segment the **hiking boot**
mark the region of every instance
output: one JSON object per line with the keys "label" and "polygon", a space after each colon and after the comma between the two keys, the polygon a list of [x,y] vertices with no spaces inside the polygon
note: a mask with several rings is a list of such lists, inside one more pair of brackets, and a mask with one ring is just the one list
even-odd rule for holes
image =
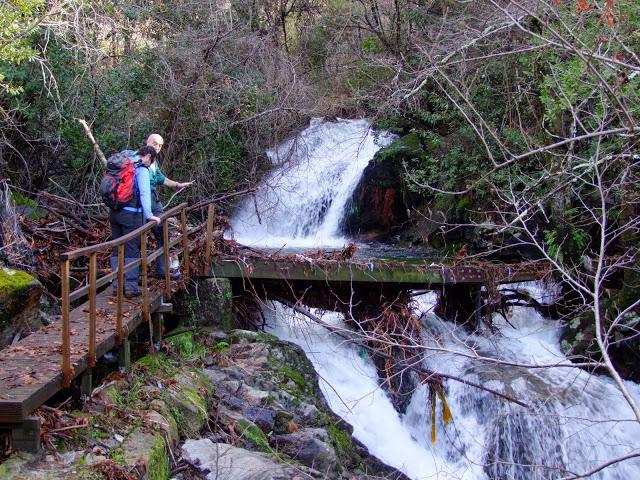
{"label": "hiking boot", "polygon": [[124,294],[125,297],[129,299],[134,298],[140,297],[141,295],[141,291],[139,290],[135,290],[137,291],[126,291]]}

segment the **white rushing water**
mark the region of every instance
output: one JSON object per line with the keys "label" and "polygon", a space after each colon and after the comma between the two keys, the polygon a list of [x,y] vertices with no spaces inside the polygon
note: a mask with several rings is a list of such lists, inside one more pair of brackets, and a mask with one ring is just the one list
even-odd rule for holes
{"label": "white rushing water", "polygon": [[[454,420],[443,426],[438,404],[436,444],[431,443],[431,417],[426,386],[418,386],[404,415],[395,410],[388,396],[379,388],[377,372],[366,351],[329,333],[324,327],[312,324],[310,320],[277,303],[264,311],[271,333],[302,346],[320,376],[320,386],[332,410],[353,426],[354,434],[376,457],[413,479],[536,480],[570,477],[570,472],[584,473],[607,461],[640,449],[640,427],[612,380],[572,367],[559,348],[559,323],[545,319],[532,309],[514,308],[508,323],[496,316],[497,332],[475,335],[431,313],[436,294],[417,296],[415,309],[422,313],[426,368],[474,382],[530,405],[531,410],[504,400],[492,394],[453,380],[446,381],[446,396]],[[301,135],[268,153],[276,167],[256,196],[261,219],[257,219],[253,199],[242,204],[232,221],[235,238],[242,243],[278,248],[285,246],[341,246],[346,240],[338,230],[345,206],[372,155],[392,138],[387,135],[374,135],[365,119],[327,123],[316,120]],[[630,459],[598,472],[590,478],[624,480],[640,478],[640,459]],[[339,313],[315,312],[332,325],[346,328]],[[521,286],[540,300],[545,291],[536,284]],[[526,368],[508,364],[566,365],[552,368]],[[632,394],[640,400],[640,386],[628,382]]]}
{"label": "white rushing water", "polygon": [[[234,236],[237,241],[246,245],[266,247],[342,247],[346,241],[338,229],[346,206],[366,166],[378,150],[392,141],[392,135],[372,131],[370,123],[365,120],[341,120],[334,122],[325,122],[314,118],[308,128],[294,138],[267,152],[275,168],[256,193],[256,198],[247,198],[241,205],[231,221]],[[256,205],[260,214],[256,216]]]}
{"label": "white rushing water", "polygon": [[[303,348],[319,374],[321,389],[333,411],[353,426],[355,437],[366,445],[370,453],[414,479],[490,479],[541,480],[569,476],[568,472],[585,472],[611,459],[628,454],[640,446],[640,426],[632,420],[633,414],[612,382],[606,377],[592,375],[573,367],[541,368],[524,368],[475,360],[469,357],[477,355],[504,362],[543,364],[568,363],[559,348],[559,328],[556,322],[546,320],[531,310],[520,307],[514,308],[510,321],[515,329],[496,319],[500,332],[489,337],[472,335],[430,313],[436,295],[428,294],[418,298],[418,309],[424,312],[424,345],[434,349],[426,352],[425,366],[436,371],[458,376],[513,397],[533,407],[531,411],[481,390],[450,380],[446,381],[446,398],[453,414],[453,421],[443,426],[438,404],[436,444],[431,444],[431,415],[425,386],[418,386],[405,415],[398,414],[385,393],[379,388],[374,364],[361,348],[348,343],[281,305],[267,311],[270,332]],[[640,460],[628,460],[598,473],[591,478],[614,479],[640,479]],[[340,314],[328,313],[322,319],[335,326],[344,326]],[[630,384],[633,394],[640,398],[640,386]]]}

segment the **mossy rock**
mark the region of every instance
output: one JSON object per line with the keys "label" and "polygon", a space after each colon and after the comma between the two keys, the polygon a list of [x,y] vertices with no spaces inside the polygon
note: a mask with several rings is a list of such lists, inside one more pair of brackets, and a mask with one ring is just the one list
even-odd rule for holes
{"label": "mossy rock", "polygon": [[39,301],[43,288],[39,281],[29,274],[23,271],[4,267],[0,267],[0,346],[6,345],[17,331],[24,325],[33,327],[34,319],[37,319]]}
{"label": "mossy rock", "polygon": [[161,435],[156,433],[149,433],[136,429],[126,438],[122,446],[124,464],[130,465],[143,464],[146,470],[143,478],[147,480],[167,480],[170,473],[165,441]]}
{"label": "mossy rock", "polygon": [[269,441],[263,431],[253,422],[243,418],[238,421],[238,433],[246,440],[255,446],[260,451],[264,453],[269,453],[272,451],[269,445]]}
{"label": "mossy rock", "polygon": [[167,390],[167,394],[165,400],[168,405],[171,412],[178,425],[181,436],[192,436],[197,434],[204,426],[208,417],[208,405],[205,396],[201,393],[201,389],[207,390],[207,396],[211,393],[200,381],[200,376],[192,376],[181,374],[175,378],[176,384]]}

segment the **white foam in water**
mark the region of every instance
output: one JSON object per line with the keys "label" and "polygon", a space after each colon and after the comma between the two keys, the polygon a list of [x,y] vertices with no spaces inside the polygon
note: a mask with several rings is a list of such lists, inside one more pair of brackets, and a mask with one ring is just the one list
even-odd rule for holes
{"label": "white foam in water", "polygon": [[[397,468],[413,478],[437,478],[438,466],[434,459],[425,456],[425,449],[411,436],[411,432],[405,427],[386,394],[377,386],[377,374],[374,366],[358,348],[348,344],[338,337],[329,335],[325,328],[311,323],[308,319],[275,302],[275,308],[264,310],[269,323],[268,331],[282,339],[290,341],[302,347],[313,364],[320,378],[320,387],[331,409],[354,428],[354,436],[368,447],[370,452],[384,462]],[[341,315],[334,313],[323,315],[323,320],[336,326],[342,325]]]}
{"label": "white foam in water", "polygon": [[[268,152],[270,158],[276,167],[256,193],[256,202],[251,198],[246,199],[232,218],[231,223],[235,239],[242,244],[264,247],[342,247],[347,241],[339,230],[345,207],[355,189],[365,167],[381,147],[390,143],[394,137],[384,133],[374,133],[369,122],[365,120],[342,120],[327,123],[316,118],[310,126],[293,139]],[[260,212],[259,218],[255,211],[256,204]]]}
{"label": "white foam in water", "polygon": [[[473,346],[478,355],[516,363],[548,364],[567,363],[558,346],[559,327],[556,322],[544,319],[530,309],[515,308],[509,320],[516,328],[506,325],[492,338],[472,335],[430,313],[422,318],[427,322],[424,344],[435,346],[433,339],[435,334],[439,341],[438,347],[452,352],[427,353],[425,366],[439,372],[452,374],[496,390],[535,407],[531,412],[488,393],[452,380],[446,381],[446,396],[455,420],[445,427],[438,412],[437,443],[431,444],[431,422],[426,387],[418,387],[405,414],[399,415],[384,392],[377,386],[377,374],[370,358],[362,350],[291,310],[276,303],[275,308],[265,310],[270,332],[303,348],[319,375],[321,388],[331,409],[354,427],[354,436],[368,447],[370,453],[414,479],[486,479],[543,480],[562,477],[571,472],[584,472],[616,456],[624,455],[639,447],[640,428],[633,418],[631,411],[609,378],[589,374],[577,368],[527,369],[504,365],[485,364],[460,355],[473,353],[460,339]],[[590,478],[625,479],[639,478],[640,464],[639,460],[628,460],[596,474]],[[435,299],[434,293],[416,298],[419,311],[431,311]],[[346,328],[339,313],[325,313],[322,321]],[[640,386],[630,383],[630,390],[638,397]],[[496,462],[487,468],[492,451]],[[527,465],[543,465],[536,468]]]}

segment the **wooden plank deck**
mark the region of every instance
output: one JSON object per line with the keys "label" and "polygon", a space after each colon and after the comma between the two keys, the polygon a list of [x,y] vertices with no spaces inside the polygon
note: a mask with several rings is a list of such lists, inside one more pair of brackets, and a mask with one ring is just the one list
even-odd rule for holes
{"label": "wooden plank deck", "polygon": [[[61,367],[62,351],[61,335],[62,319],[58,320],[21,340],[16,345],[0,350],[0,424],[19,424],[37,408],[62,389],[63,379]],[[116,300],[111,295],[111,287],[96,296],[96,359],[100,357],[116,346]],[[87,302],[70,311],[71,351],[71,360],[74,378],[88,368],[89,303]],[[123,303],[123,327],[125,334],[132,332],[142,321],[141,297],[134,299],[126,299]],[[150,313],[159,307],[162,300],[162,286],[152,285],[149,290]]]}

